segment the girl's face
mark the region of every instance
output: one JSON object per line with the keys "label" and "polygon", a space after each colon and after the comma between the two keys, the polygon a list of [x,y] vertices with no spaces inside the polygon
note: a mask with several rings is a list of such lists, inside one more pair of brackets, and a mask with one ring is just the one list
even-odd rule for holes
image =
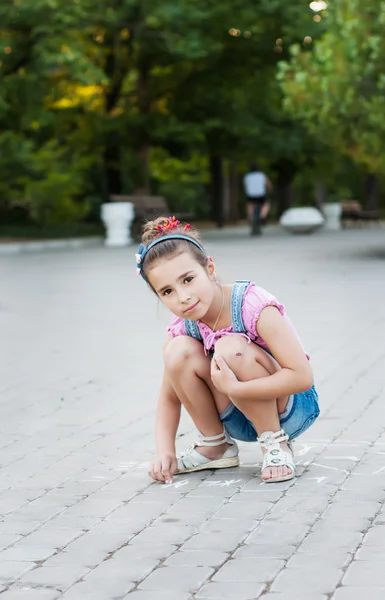
{"label": "girl's face", "polygon": [[185,319],[200,320],[206,315],[212,304],[217,286],[212,279],[215,273],[215,265],[210,257],[206,268],[202,267],[190,252],[184,252],[176,256],[159,261],[148,271],[147,277],[151,285],[167,308],[175,315]]}

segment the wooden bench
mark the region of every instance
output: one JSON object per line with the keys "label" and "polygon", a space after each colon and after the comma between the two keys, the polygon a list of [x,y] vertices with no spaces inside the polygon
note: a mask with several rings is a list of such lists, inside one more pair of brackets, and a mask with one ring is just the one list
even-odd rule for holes
{"label": "wooden bench", "polygon": [[342,207],[342,211],[341,220],[344,227],[349,227],[361,223],[363,224],[368,221],[377,221],[380,217],[380,212],[375,210],[374,211],[364,210],[362,207],[361,203],[355,200],[346,200],[341,202]]}
{"label": "wooden bench", "polygon": [[170,209],[165,198],[160,196],[131,195],[129,196],[111,196],[111,201],[123,201],[130,202],[134,205],[135,215],[132,225],[131,232],[132,237],[136,242],[140,241],[142,228],[144,223],[149,220],[152,220],[160,216],[167,216],[175,215],[176,218],[180,220],[189,222],[193,220],[195,215],[192,213],[176,213],[172,211],[170,213]]}

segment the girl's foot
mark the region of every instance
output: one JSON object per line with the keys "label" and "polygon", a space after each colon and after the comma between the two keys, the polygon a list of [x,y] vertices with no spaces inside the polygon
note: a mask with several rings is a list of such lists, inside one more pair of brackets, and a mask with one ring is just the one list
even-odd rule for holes
{"label": "girl's foot", "polygon": [[177,456],[178,466],[176,474],[184,473],[208,469],[214,469],[234,467],[239,465],[238,451],[238,447],[234,440],[232,440],[225,430],[221,434],[214,436],[201,436],[198,442],[194,443],[183,452]]}
{"label": "girl's foot", "polygon": [[293,459],[293,454],[290,446],[288,443],[288,437],[282,429],[277,432],[264,432],[259,438],[263,454],[264,454],[261,474],[262,480],[269,483],[289,480],[295,477],[295,467]]}

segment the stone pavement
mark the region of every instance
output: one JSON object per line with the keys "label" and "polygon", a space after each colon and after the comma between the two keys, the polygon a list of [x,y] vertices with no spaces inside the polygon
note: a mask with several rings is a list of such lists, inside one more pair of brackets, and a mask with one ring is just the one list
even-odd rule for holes
{"label": "stone pavement", "polygon": [[[161,344],[169,317],[135,273],[133,249],[108,250],[101,247],[17,255],[0,258],[0,600],[190,600],[194,599],[265,600],[353,600],[364,594],[365,600],[382,600],[385,596],[385,407],[385,230],[322,232],[309,236],[292,237],[271,228],[262,239],[250,239],[242,229],[206,234],[223,281],[250,277],[283,300],[312,358],[322,411],[319,421],[295,444],[299,478],[282,484],[263,484],[258,477],[260,454],[257,444],[241,444],[241,468],[176,477],[171,485],[152,484],[147,475],[147,464],[154,451],[154,412],[162,369]],[[183,415],[178,441],[179,450],[194,439],[191,421]]]}

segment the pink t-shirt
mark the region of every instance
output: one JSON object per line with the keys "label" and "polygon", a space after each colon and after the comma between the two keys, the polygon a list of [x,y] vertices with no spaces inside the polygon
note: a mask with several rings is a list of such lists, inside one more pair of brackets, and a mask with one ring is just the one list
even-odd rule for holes
{"label": "pink t-shirt", "polygon": [[[248,287],[243,297],[242,306],[242,317],[244,325],[246,329],[246,334],[236,334],[245,336],[249,342],[254,341],[263,348],[270,350],[265,342],[256,332],[256,324],[262,310],[268,306],[275,306],[280,312],[283,317],[295,334],[302,348],[302,343],[297,333],[288,316],[286,315],[284,306],[269,292],[252,282]],[[224,336],[234,334],[233,326],[213,332],[207,325],[198,320],[197,322],[204,346],[206,355],[214,347],[217,340]],[[174,337],[183,335],[187,335],[184,324],[184,319],[179,317],[175,317],[166,331]],[[308,354],[305,355],[309,358]]]}

